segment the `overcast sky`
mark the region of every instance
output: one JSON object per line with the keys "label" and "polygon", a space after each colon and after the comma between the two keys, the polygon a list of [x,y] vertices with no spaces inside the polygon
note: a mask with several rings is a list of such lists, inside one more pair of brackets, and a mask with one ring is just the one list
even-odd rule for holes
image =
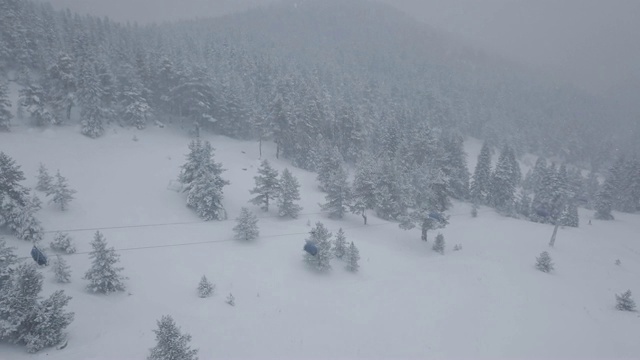
{"label": "overcast sky", "polygon": [[[463,38],[477,46],[529,65],[545,69],[555,76],[563,77],[579,86],[595,92],[605,92],[614,87],[634,85],[640,87],[640,0],[382,0],[437,28]],[[55,7],[68,7],[79,12],[111,17],[115,20],[136,21],[143,23],[198,17],[214,16],[248,6],[275,1],[273,0],[49,0]]]}

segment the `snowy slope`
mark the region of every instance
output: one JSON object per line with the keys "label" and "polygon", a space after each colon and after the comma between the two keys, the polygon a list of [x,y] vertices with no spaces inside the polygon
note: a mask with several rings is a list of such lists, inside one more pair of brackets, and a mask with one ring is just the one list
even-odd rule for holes
{"label": "snowy slope", "polygon": [[[63,350],[48,349],[31,356],[22,348],[0,344],[0,359],[143,359],[154,344],[155,320],[170,313],[183,330],[193,335],[192,345],[200,349],[200,359],[227,358],[585,358],[640,357],[640,319],[637,313],[616,312],[614,295],[630,288],[640,302],[640,215],[615,214],[617,221],[587,223],[592,213],[581,212],[581,228],[560,230],[555,248],[550,250],[557,271],[547,275],[534,269],[535,256],[547,249],[552,227],[503,217],[483,207],[478,218],[471,218],[468,204],[457,204],[451,211],[451,224],[442,231],[448,243],[444,257],[430,250],[433,233],[428,244],[421,242],[418,231],[402,231],[394,224],[370,216],[370,225],[363,227],[359,216],[350,216],[342,221],[331,221],[318,211],[324,195],[317,190],[314,174],[289,167],[302,183],[303,213],[298,220],[282,220],[247,203],[259,163],[257,143],[207,136],[217,150],[216,157],[229,170],[223,174],[232,184],[224,189],[229,221],[202,223],[185,205],[184,195],[166,188],[176,178],[190,139],[169,129],[152,128],[136,134],[140,141],[131,141],[135,131],[118,129],[95,141],[83,137],[74,129],[29,130],[21,126],[10,134],[0,133],[0,149],[17,160],[28,177],[28,185],[35,185],[35,175],[40,161],[52,171],[59,169],[78,192],[67,212],[60,212],[52,205],[45,205],[40,214],[50,242],[55,230],[70,230],[80,253],[66,257],[73,271],[71,284],[57,285],[48,269],[44,270],[46,294],[63,287],[73,298],[70,305],[77,317],[69,328],[69,346]],[[361,254],[361,272],[349,274],[337,260],[331,273],[321,275],[308,270],[302,262],[302,246],[312,223],[323,221],[332,231],[344,227],[348,240],[356,242]],[[82,276],[89,266],[89,243],[97,228],[120,253],[129,291],[103,297],[86,293]],[[261,237],[253,243],[234,242],[231,229],[242,205],[259,213]],[[216,294],[207,300],[196,297],[196,285],[203,274],[216,284]],[[280,171],[289,164],[275,159],[274,149],[266,147],[264,154]],[[21,256],[27,256],[31,245],[9,237]],[[236,298],[235,308],[224,303],[230,291]],[[452,252],[453,244],[462,244],[463,251]],[[475,153],[469,163],[475,165]]]}

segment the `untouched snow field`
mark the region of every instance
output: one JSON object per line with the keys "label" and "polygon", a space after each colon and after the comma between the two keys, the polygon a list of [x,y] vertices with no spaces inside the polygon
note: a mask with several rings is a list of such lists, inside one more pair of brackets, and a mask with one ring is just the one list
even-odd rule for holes
{"label": "untouched snow field", "polygon": [[[69,344],[64,350],[46,349],[32,356],[22,347],[0,344],[0,359],[145,359],[155,342],[153,330],[162,315],[171,314],[183,331],[192,334],[192,346],[200,349],[199,359],[232,358],[261,358],[280,359],[319,358],[640,358],[640,316],[636,313],[616,311],[614,294],[630,289],[640,303],[640,216],[615,213],[616,221],[587,224],[593,212],[581,211],[581,228],[560,229],[555,248],[547,246],[553,227],[499,216],[490,209],[480,208],[478,219],[470,216],[470,205],[457,203],[451,211],[451,224],[442,231],[448,244],[444,256],[430,250],[436,232],[429,232],[429,243],[420,242],[419,230],[403,231],[397,225],[370,216],[370,226],[363,226],[360,217],[352,215],[341,221],[330,220],[318,210],[325,195],[317,190],[315,176],[276,159],[274,149],[267,146],[262,153],[279,171],[288,166],[301,182],[303,213],[297,220],[283,220],[248,203],[259,163],[257,143],[206,135],[216,149],[216,160],[229,170],[222,175],[232,183],[224,189],[229,221],[201,222],[185,204],[185,195],[168,189],[169,182],[176,179],[190,139],[170,129],[151,128],[142,132],[118,129],[97,140],[86,139],[74,129],[31,130],[19,126],[12,134],[0,133],[0,150],[17,160],[28,179],[25,185],[34,186],[40,161],[54,174],[58,168],[78,194],[65,213],[45,201],[39,216],[47,232],[44,243],[48,245],[57,229],[70,231],[80,253],[65,256],[73,271],[71,284],[57,285],[49,268],[44,268],[46,295],[60,287],[73,297],[69,309],[75,312],[75,320],[68,329]],[[341,227],[361,251],[360,272],[352,275],[334,258],[332,271],[322,275],[309,270],[302,261],[304,240],[315,221],[323,221],[333,232]],[[128,288],[124,293],[103,296],[86,293],[83,274],[89,267],[88,246],[97,228],[105,234],[108,244],[119,250]],[[259,224],[262,237],[251,243],[234,242],[231,230],[241,207],[246,205],[262,217]],[[548,249],[557,269],[549,275],[534,269],[535,257]],[[199,299],[195,290],[202,274],[217,286],[214,297]],[[18,248],[18,255],[28,257],[31,244],[6,236],[8,244]],[[224,302],[230,292],[236,297],[235,308]],[[463,251],[452,252],[453,245],[462,244]],[[471,154],[470,165],[475,165],[475,154]],[[131,141],[135,132],[140,141]]]}

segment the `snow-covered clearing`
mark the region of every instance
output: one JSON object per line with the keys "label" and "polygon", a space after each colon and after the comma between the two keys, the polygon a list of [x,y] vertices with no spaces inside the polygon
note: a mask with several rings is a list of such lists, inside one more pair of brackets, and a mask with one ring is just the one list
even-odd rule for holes
{"label": "snow-covered clearing", "polygon": [[[640,216],[615,213],[616,221],[587,224],[592,212],[581,211],[581,228],[560,229],[555,248],[547,248],[553,227],[502,217],[483,207],[478,218],[470,217],[470,205],[457,203],[451,211],[451,224],[442,231],[448,244],[444,256],[430,250],[436,232],[429,233],[429,244],[420,241],[419,230],[403,231],[397,225],[370,216],[368,226],[362,226],[360,217],[351,215],[342,221],[328,220],[318,209],[325,196],[317,190],[314,174],[290,167],[286,162],[275,159],[275,150],[267,145],[262,151],[279,171],[288,166],[301,181],[303,213],[297,220],[279,220],[274,209],[267,215],[248,202],[259,160],[257,143],[206,135],[216,150],[216,160],[223,163],[231,185],[225,188],[225,204],[230,220],[203,223],[185,205],[184,195],[168,189],[169,182],[176,179],[190,139],[167,128],[152,128],[136,134],[138,141],[132,141],[134,131],[118,129],[95,141],[82,136],[74,129],[31,130],[17,126],[12,134],[0,133],[0,150],[17,160],[28,178],[27,186],[33,186],[40,161],[54,173],[58,168],[78,194],[65,213],[46,202],[39,215],[47,232],[45,243],[50,243],[56,230],[69,230],[80,252],[66,257],[73,271],[71,284],[57,285],[49,269],[44,269],[46,294],[61,287],[74,298],[69,305],[76,318],[69,328],[69,345],[63,350],[48,349],[31,356],[21,347],[0,345],[0,359],[143,359],[154,344],[153,330],[162,315],[171,314],[182,330],[191,334],[201,359],[238,358],[640,358],[640,318],[637,313],[615,311],[615,294],[631,289],[638,301],[640,292]],[[307,269],[302,261],[302,248],[309,225],[321,220],[333,231],[344,227],[348,241],[354,241],[361,252],[361,272],[351,274],[334,258],[332,272],[321,275]],[[89,243],[97,228],[120,253],[129,291],[107,296],[87,294],[82,276],[89,267]],[[244,205],[259,213],[261,237],[250,244],[233,241],[233,220]],[[557,269],[549,275],[534,269],[535,257],[548,249]],[[214,297],[198,298],[196,288],[202,275],[217,285]],[[20,256],[29,256],[30,244],[8,236],[9,245],[16,246]],[[224,302],[230,292],[236,297],[235,308]],[[462,244],[463,251],[452,252],[454,244]],[[475,154],[471,154],[470,165],[475,165]]]}

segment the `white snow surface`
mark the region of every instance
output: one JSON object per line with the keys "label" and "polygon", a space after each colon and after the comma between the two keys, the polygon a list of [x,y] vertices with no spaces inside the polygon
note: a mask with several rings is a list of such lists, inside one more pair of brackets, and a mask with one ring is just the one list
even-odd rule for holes
{"label": "white snow surface", "polygon": [[[593,212],[581,210],[581,228],[560,229],[554,249],[547,246],[553,227],[500,216],[487,208],[481,208],[477,219],[470,216],[470,204],[456,203],[451,212],[451,224],[442,231],[448,244],[444,256],[430,250],[436,232],[430,232],[427,245],[420,240],[419,230],[403,231],[397,225],[369,215],[369,226],[363,226],[360,217],[351,215],[340,221],[330,220],[318,210],[325,195],[318,191],[314,174],[293,168],[285,161],[275,159],[274,147],[265,146],[263,153],[279,171],[288,166],[301,181],[302,215],[296,220],[278,219],[275,208],[266,214],[248,202],[259,162],[258,144],[205,134],[216,149],[216,158],[228,170],[222,175],[232,183],[225,190],[224,202],[230,218],[226,221],[201,222],[185,204],[185,195],[168,189],[169,182],[177,177],[191,139],[170,129],[151,128],[142,132],[117,128],[96,141],[79,135],[77,129],[57,128],[40,131],[17,126],[12,133],[0,133],[0,150],[17,160],[28,178],[24,185],[34,186],[40,161],[54,173],[58,168],[78,194],[64,213],[45,201],[39,216],[46,230],[45,245],[51,241],[56,230],[69,230],[79,253],[65,256],[72,270],[71,284],[55,284],[53,272],[45,268],[44,296],[60,288],[73,297],[69,306],[76,318],[68,329],[68,346],[60,351],[50,347],[32,356],[22,347],[0,343],[0,359],[144,359],[156,342],[152,331],[161,315],[170,314],[183,331],[192,334],[192,346],[200,349],[199,359],[236,358],[300,359],[355,358],[548,358],[640,358],[640,318],[637,313],[615,311],[615,294],[630,289],[640,302],[640,216],[615,213],[615,222],[589,221]],[[305,267],[302,248],[311,224],[321,220],[334,232],[341,227],[361,251],[360,272],[348,273],[341,262],[333,259],[333,271],[321,275]],[[109,244],[119,250],[128,291],[106,296],[87,293],[82,276],[91,264],[87,254],[94,233],[99,228]],[[260,238],[248,244],[233,240],[234,219],[245,205],[260,215]],[[557,269],[548,275],[534,269],[535,257],[548,249]],[[205,299],[197,297],[197,286],[202,274],[217,286],[214,296]],[[28,257],[31,244],[5,235],[21,256]],[[235,308],[224,302],[230,292],[236,297]],[[454,244],[462,244],[463,251],[452,252]],[[477,152],[470,150],[470,163],[474,163]]]}

